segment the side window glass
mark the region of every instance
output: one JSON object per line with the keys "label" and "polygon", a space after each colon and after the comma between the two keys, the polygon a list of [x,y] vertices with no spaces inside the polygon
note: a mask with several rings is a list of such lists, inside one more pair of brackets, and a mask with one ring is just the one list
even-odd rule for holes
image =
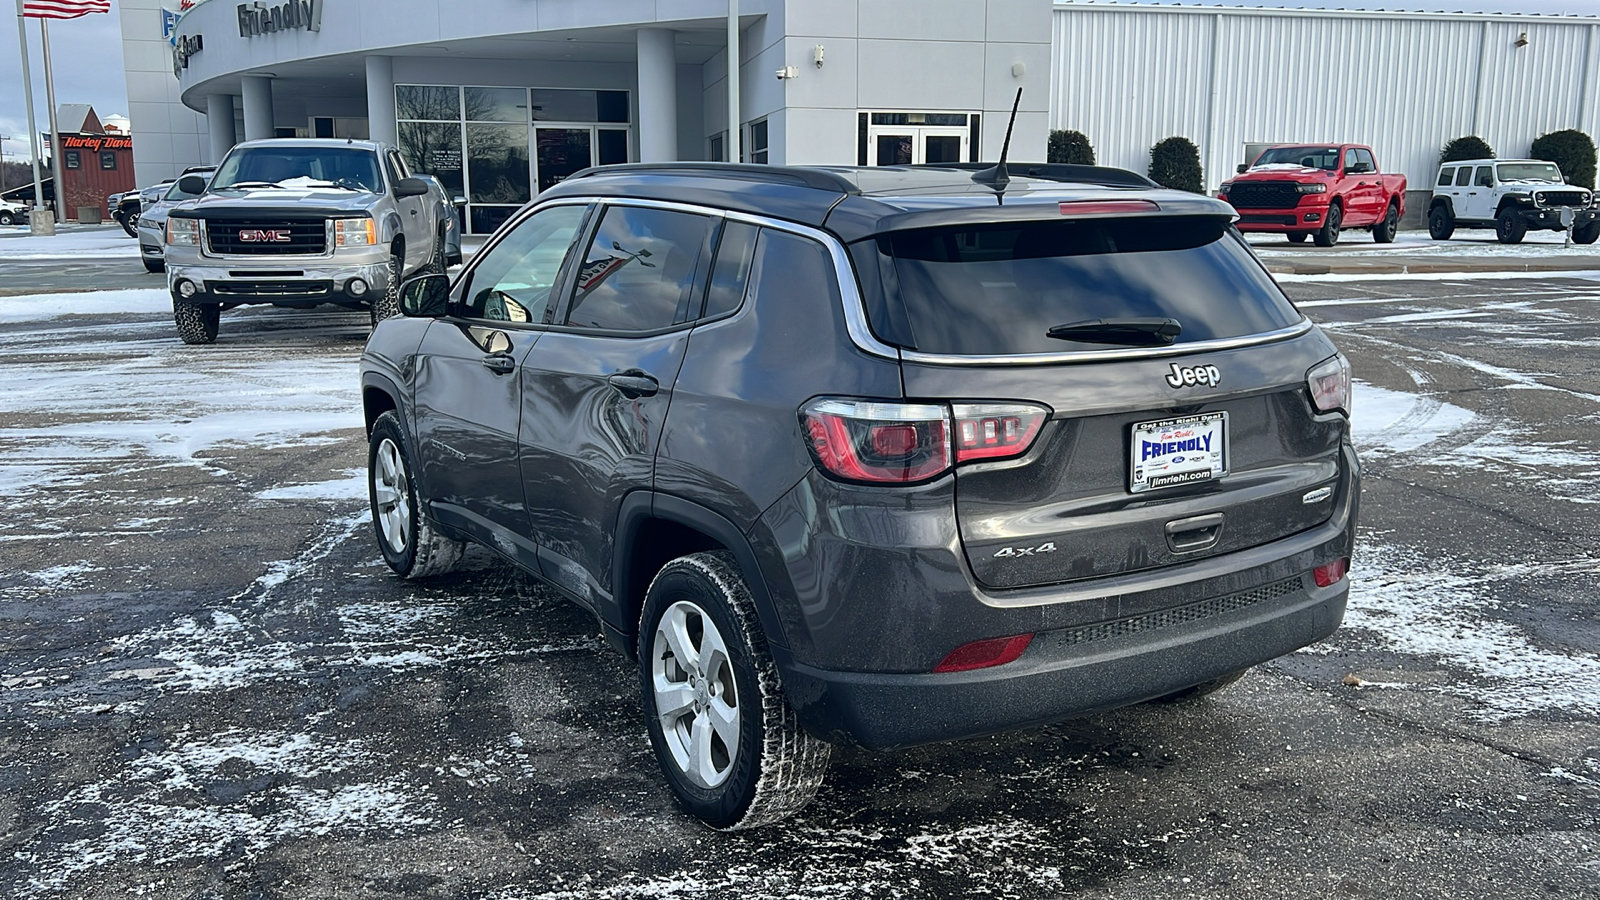
{"label": "side window glass", "polygon": [[1356,152],[1358,162],[1366,165],[1369,172],[1376,172],[1376,167],[1375,162],[1370,152],[1363,149],[1357,149]]}
{"label": "side window glass", "polygon": [[1441,170],[1436,186],[1451,186],[1453,181],[1454,173],[1454,168],[1445,168]]}
{"label": "side window glass", "polygon": [[1356,165],[1358,161],[1356,152],[1353,148],[1346,150],[1344,162],[1347,171]]}
{"label": "side window glass", "polygon": [[563,263],[581,224],[586,207],[572,204],[545,209],[524,220],[491,249],[466,277],[458,313],[464,317],[508,322],[543,323]]}
{"label": "side window glass", "polygon": [[1468,166],[1463,166],[1457,170],[1457,174],[1455,186],[1460,187],[1467,186],[1470,182],[1472,174],[1472,167]]}
{"label": "side window glass", "polygon": [[1494,183],[1493,170],[1491,166],[1481,166],[1477,168],[1476,179],[1477,186],[1488,187],[1493,187]]}
{"label": "side window glass", "polygon": [[579,269],[575,293],[564,325],[615,331],[640,332],[670,327],[677,321],[679,308],[693,287],[696,265],[713,221],[705,216],[652,208],[609,206]]}
{"label": "side window glass", "polygon": [[704,317],[712,318],[737,310],[743,301],[753,258],[758,228],[745,223],[729,222],[724,227],[711,275]]}

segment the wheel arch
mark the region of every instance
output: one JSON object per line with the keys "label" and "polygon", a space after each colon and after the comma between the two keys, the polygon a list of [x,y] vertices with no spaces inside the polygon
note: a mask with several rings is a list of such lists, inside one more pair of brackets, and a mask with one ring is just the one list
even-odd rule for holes
{"label": "wheel arch", "polygon": [[1434,210],[1442,207],[1447,213],[1453,217],[1455,216],[1452,200],[1448,197],[1435,197],[1430,200],[1429,211],[1430,216]]}
{"label": "wheel arch", "polygon": [[757,614],[769,645],[786,646],[780,620],[753,550],[743,532],[722,515],[696,503],[675,496],[637,490],[625,497],[619,510],[613,541],[612,590],[609,602],[603,602],[600,614],[607,639],[630,658],[636,658],[638,632],[645,595],[655,574],[669,561],[689,553],[721,549],[732,553],[755,602]]}
{"label": "wheel arch", "polygon": [[[376,421],[384,412],[393,411],[399,416],[401,392],[393,382],[381,375],[369,372],[363,379],[362,388],[362,400],[365,431],[369,436]],[[402,428],[406,427],[402,416]]]}

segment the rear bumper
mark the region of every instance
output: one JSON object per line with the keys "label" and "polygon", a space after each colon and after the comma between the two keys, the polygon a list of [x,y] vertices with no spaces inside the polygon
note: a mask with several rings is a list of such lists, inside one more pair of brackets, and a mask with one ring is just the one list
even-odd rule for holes
{"label": "rear bumper", "polygon": [[[1313,568],[1351,555],[1359,503],[1360,469],[1353,448],[1345,443],[1329,518],[1314,528],[1268,543],[1177,565],[1061,584],[990,592],[976,585],[949,520],[950,487],[940,482],[900,495],[904,504],[894,516],[861,517],[861,535],[852,524],[852,509],[865,504],[848,489],[814,476],[770,511],[750,537],[786,639],[771,643],[788,699],[809,732],[826,740],[882,750],[971,737],[1051,722],[1158,697],[1280,656],[1322,639],[1342,621],[1349,579],[1321,589],[1313,581]],[[969,641],[1033,634],[1028,650],[1011,663],[962,673],[932,673],[945,654]]]}
{"label": "rear bumper", "polygon": [[821,738],[883,750],[972,737],[1043,724],[1152,699],[1286,654],[1330,635],[1342,621],[1348,593],[1348,578],[1328,588],[1316,588],[1309,573],[1256,590],[1259,597],[1234,595],[1234,608],[1186,622],[1166,622],[1158,615],[1139,622],[1040,633],[1019,660],[1003,666],[962,673],[889,675],[822,671],[802,664],[785,670],[786,689],[808,729]]}

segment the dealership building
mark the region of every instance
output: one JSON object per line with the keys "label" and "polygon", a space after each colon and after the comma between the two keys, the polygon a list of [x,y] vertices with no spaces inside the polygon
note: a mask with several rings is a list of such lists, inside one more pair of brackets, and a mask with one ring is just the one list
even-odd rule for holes
{"label": "dealership building", "polygon": [[1371,143],[1383,168],[1408,174],[1414,190],[1426,190],[1446,139],[1478,133],[1504,156],[1523,156],[1534,137],[1565,127],[1593,133],[1599,109],[1600,18],[1460,13],[1317,11],[1034,0],[737,0],[737,113],[729,115],[729,0],[185,0],[181,18],[163,9],[163,0],[121,0],[135,162],[141,183],[172,176],[184,166],[215,160],[238,140],[284,135],[375,138],[397,143],[415,169],[432,173],[467,201],[470,229],[487,232],[538,191],[589,165],[628,161],[726,159],[733,124],[743,160],[776,164],[894,164],[995,159],[1020,87],[1011,159],[1043,160],[1049,129],[1076,129],[1088,135],[1102,163],[1145,172],[1150,145],[1167,136],[1186,136],[1200,147],[1206,185],[1219,185],[1255,144],[1330,141]]}

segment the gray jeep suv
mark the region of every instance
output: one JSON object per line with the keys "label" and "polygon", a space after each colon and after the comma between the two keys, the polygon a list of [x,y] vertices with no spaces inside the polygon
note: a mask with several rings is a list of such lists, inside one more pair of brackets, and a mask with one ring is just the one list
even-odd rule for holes
{"label": "gray jeep suv", "polygon": [[681,164],[614,166],[576,174],[510,219],[455,280],[429,274],[402,286],[402,313],[375,329],[361,361],[374,524],[383,558],[403,578],[447,572],[470,540],[519,565],[592,613],[615,647],[637,660],[646,723],[666,780],[685,809],[718,829],[770,824],[803,807],[821,783],[832,743],[886,750],[1031,726],[1142,701],[1199,696],[1335,630],[1344,612],[1360,481],[1349,428],[1350,369],[1331,341],[1291,305],[1232,226],[1233,209],[1210,198],[1154,188],[1127,172],[1086,167],[1012,167],[1030,177],[942,168],[816,168]]}

